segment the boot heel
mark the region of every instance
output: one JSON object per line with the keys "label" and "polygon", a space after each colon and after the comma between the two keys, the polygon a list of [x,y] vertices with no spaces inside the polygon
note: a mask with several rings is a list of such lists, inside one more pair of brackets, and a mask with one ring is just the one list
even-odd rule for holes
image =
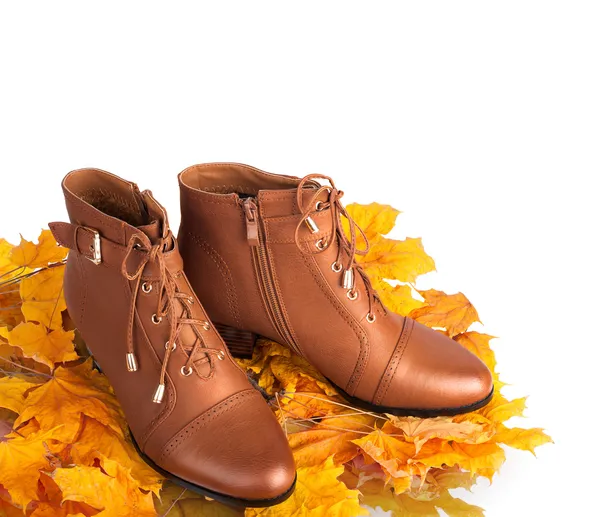
{"label": "boot heel", "polygon": [[220,334],[232,355],[239,358],[251,358],[252,356],[254,347],[258,336],[252,332],[241,330],[225,325],[214,323],[214,326]]}

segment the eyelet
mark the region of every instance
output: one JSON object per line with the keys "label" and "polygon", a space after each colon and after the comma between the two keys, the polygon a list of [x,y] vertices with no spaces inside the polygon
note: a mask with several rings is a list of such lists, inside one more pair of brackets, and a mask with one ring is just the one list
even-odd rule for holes
{"label": "eyelet", "polygon": [[339,273],[342,269],[343,268],[342,264],[336,261],[331,266],[331,268],[334,272]]}
{"label": "eyelet", "polygon": [[202,325],[202,327],[205,331],[209,331],[210,329],[210,324],[208,322],[204,321]]}
{"label": "eyelet", "polygon": [[141,287],[143,292],[147,294],[151,292],[153,288],[152,284],[148,282],[144,282]]}
{"label": "eyelet", "polygon": [[135,243],[133,246],[133,248],[137,250],[141,250],[142,249],[142,245],[138,243]]}
{"label": "eyelet", "polygon": [[356,300],[358,297],[358,292],[356,291],[351,290],[347,291],[347,297],[352,301]]}
{"label": "eyelet", "polygon": [[168,350],[170,347],[171,352],[176,351],[174,350],[178,347],[177,346],[176,342],[173,342],[170,346],[170,344],[168,341],[165,345],[165,349]]}
{"label": "eyelet", "polygon": [[151,319],[153,324],[157,325],[162,321],[162,317],[159,317],[155,314],[153,314]]}
{"label": "eyelet", "polygon": [[189,297],[187,300],[190,305],[193,305],[194,304],[194,300],[193,297]]}
{"label": "eyelet", "polygon": [[225,354],[222,350],[218,355],[219,356],[217,356],[220,361],[221,359],[221,361],[225,359]]}
{"label": "eyelet", "polygon": [[315,244],[316,248],[322,251],[326,248],[326,243],[324,239],[319,239]]}
{"label": "eyelet", "polygon": [[370,313],[368,315],[367,313],[366,320],[367,322],[371,323],[375,322],[376,318],[376,316],[374,314]]}
{"label": "eyelet", "polygon": [[192,367],[187,366],[186,368],[185,364],[181,369],[180,371],[183,376],[190,376],[193,372],[193,371]]}
{"label": "eyelet", "polygon": [[321,211],[325,209],[321,207],[325,204],[321,201],[317,201],[315,206],[315,210],[317,211]]}

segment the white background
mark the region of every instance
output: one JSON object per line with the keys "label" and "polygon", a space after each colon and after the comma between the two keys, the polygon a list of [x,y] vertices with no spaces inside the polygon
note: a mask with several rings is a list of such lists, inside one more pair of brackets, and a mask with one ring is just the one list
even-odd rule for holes
{"label": "white background", "polygon": [[500,336],[495,345],[508,396],[530,395],[527,421],[518,424],[546,427],[557,443],[540,448],[537,460],[526,452],[512,452],[492,487],[482,486],[464,497],[487,509],[488,517],[555,515],[597,516],[598,408],[599,221],[600,53],[599,10],[595,2],[312,2],[68,2],[3,2],[0,7],[0,236],[16,241],[19,231],[32,240],[49,220],[66,219],[59,182],[70,169],[88,166],[102,167],[151,189],[169,210],[174,229],[179,222],[176,174],[191,163],[219,160],[242,161],[270,171],[299,175],[316,172],[332,175],[351,201],[390,203],[403,211],[397,235],[422,236],[428,252],[436,259],[438,272],[423,279],[421,286],[464,292],[476,305],[487,332]]}

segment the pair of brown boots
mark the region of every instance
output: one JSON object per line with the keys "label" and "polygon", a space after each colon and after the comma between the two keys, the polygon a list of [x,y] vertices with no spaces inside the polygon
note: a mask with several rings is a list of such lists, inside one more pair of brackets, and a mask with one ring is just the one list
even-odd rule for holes
{"label": "pair of brown boots", "polygon": [[295,464],[284,434],[267,403],[230,356],[250,354],[257,334],[284,344],[307,359],[353,404],[371,411],[420,416],[450,415],[478,409],[490,400],[493,388],[491,374],[482,362],[456,342],[420,324],[386,310],[355,258],[365,236],[341,204],[342,193],[330,178],[311,175],[302,178],[270,174],[242,164],[218,163],[192,166],[178,175],[181,189],[181,225],[177,241],[170,230],[165,210],[148,191],[97,168],[77,170],[67,175],[62,183],[70,222],[50,224],[58,243],[70,249],[63,285],[69,312],[96,360],[113,385],[140,451],[154,468],[180,484],[222,502],[242,506],[269,506],[283,501],[292,493],[295,482]]}

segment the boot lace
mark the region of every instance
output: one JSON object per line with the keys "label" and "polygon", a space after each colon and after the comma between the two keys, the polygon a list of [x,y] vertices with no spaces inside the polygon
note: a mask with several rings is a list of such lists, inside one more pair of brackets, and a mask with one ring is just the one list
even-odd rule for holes
{"label": "boot lace", "polygon": [[[295,232],[295,242],[297,246],[303,253],[316,254],[324,252],[337,240],[338,244],[338,252],[336,261],[332,264],[332,268],[336,273],[343,270],[342,285],[347,291],[347,295],[350,300],[354,300],[358,297],[355,280],[355,271],[362,277],[369,303],[369,311],[365,319],[372,324],[375,320],[374,306],[378,301],[385,313],[385,308],[381,302],[366,272],[356,260],[356,256],[364,256],[368,254],[370,247],[366,234],[352,218],[341,201],[344,192],[337,189],[334,182],[330,177],[318,174],[311,174],[304,177],[297,186],[297,203],[302,215]],[[332,234],[330,239],[321,239],[317,241],[315,250],[307,250],[300,241],[300,230],[305,224],[315,234],[319,230],[312,218],[315,214],[330,209],[332,228]],[[317,179],[324,180],[329,183],[314,190],[313,195],[305,207],[303,189],[307,182]],[[345,233],[342,221],[342,216],[347,220],[349,232]],[[318,200],[325,191],[329,194],[326,201]],[[358,240],[359,236],[364,243],[364,248],[358,248]]]}
{"label": "boot lace", "polygon": [[[164,252],[173,241],[173,237],[170,231],[166,237],[153,245],[144,234],[133,234],[129,240],[121,271],[128,280],[135,281],[129,314],[127,338],[127,367],[129,371],[137,371],[138,367],[133,340],[133,329],[139,289],[148,294],[153,288],[152,283],[142,281],[144,270],[151,264],[156,264],[159,272],[157,310],[152,316],[152,323],[158,325],[167,317],[169,321],[169,338],[165,345],[165,353],[162,360],[159,383],[153,399],[154,403],[161,403],[164,398],[167,367],[171,356],[178,346],[185,352],[187,359],[181,370],[182,375],[189,376],[195,371],[202,379],[210,379],[214,373],[214,364],[211,356],[215,356],[220,360],[224,360],[225,354],[221,349],[205,347],[201,330],[210,331],[210,322],[191,317],[194,297],[178,290],[176,279],[180,275],[171,272],[165,263]],[[193,344],[182,344],[179,339],[181,331],[186,325],[192,328],[195,338]],[[133,274],[127,269],[133,250],[141,252],[141,260]],[[197,366],[206,362],[210,364],[209,374],[203,375]]]}

